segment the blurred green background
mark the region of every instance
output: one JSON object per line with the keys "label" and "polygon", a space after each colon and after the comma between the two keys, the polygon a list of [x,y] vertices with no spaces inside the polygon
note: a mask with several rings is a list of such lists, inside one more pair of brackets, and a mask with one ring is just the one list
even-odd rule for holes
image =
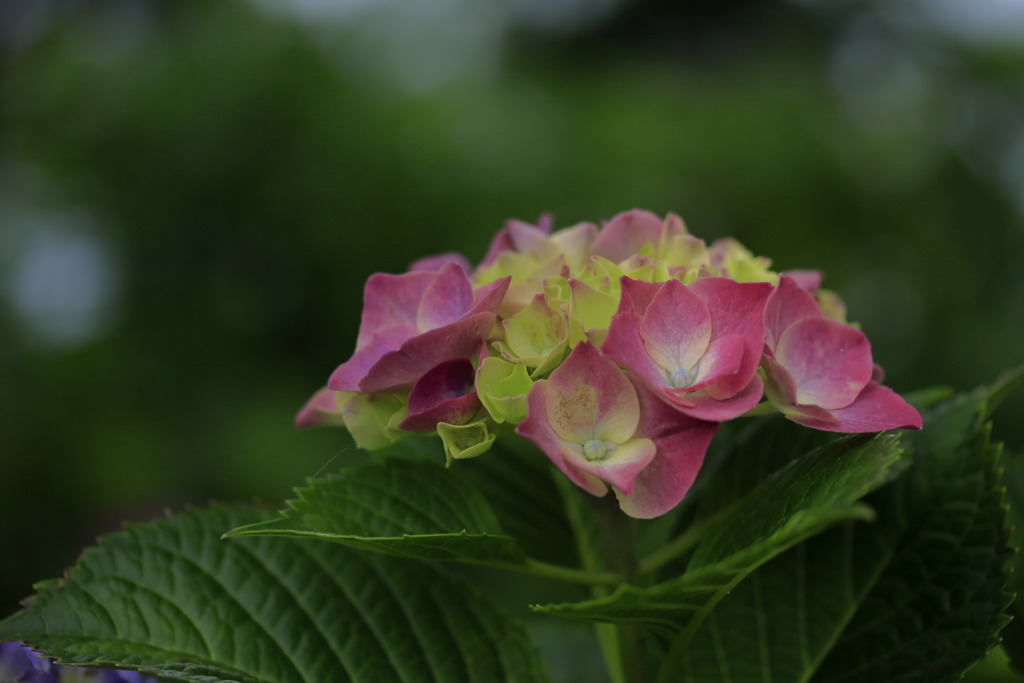
{"label": "blurred green background", "polygon": [[[291,416],[353,348],[364,280],[373,271],[400,272],[417,257],[454,249],[477,261],[504,219],[552,212],[559,227],[637,207],[680,213],[700,238],[733,235],[781,268],[821,268],[867,333],[890,386],[902,392],[939,384],[971,389],[1024,360],[1024,4],[1010,0],[698,0],[505,0],[501,2],[370,0],[56,2],[51,0],[5,0],[0,6],[0,544],[0,615],[12,612],[35,580],[58,575],[97,534],[169,509],[216,499],[282,500],[307,477],[354,457],[341,431],[294,431]],[[1024,396],[1016,395],[998,413],[997,434],[1018,454],[1024,442]],[[974,680],[1000,680],[1001,663],[992,659]]]}

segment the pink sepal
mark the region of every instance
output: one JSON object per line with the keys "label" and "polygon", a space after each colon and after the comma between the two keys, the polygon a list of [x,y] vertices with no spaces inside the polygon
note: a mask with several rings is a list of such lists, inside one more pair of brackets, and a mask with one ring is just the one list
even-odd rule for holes
{"label": "pink sepal", "polygon": [[408,431],[429,432],[436,430],[438,422],[459,425],[469,423],[479,410],[481,405],[476,393],[472,388],[475,372],[472,364],[468,359],[460,358],[442,363],[425,373],[414,385],[409,396],[407,406],[408,417],[399,424],[400,428]]}
{"label": "pink sepal", "polygon": [[863,333],[853,328],[822,317],[810,317],[793,323],[781,335],[775,349],[775,360],[784,367],[793,379],[796,390],[795,402],[799,404],[816,405],[829,410],[848,406],[870,381],[874,367],[869,343]]}
{"label": "pink sepal", "polygon": [[592,253],[618,263],[623,261],[640,252],[644,244],[650,244],[656,249],[660,244],[663,233],[667,235],[685,234],[685,229],[681,220],[677,215],[671,214],[664,220],[649,211],[634,209],[616,215],[605,224],[592,244]]}
{"label": "pink sepal", "polygon": [[370,368],[358,384],[358,391],[363,394],[408,389],[428,370],[444,361],[476,355],[480,341],[489,334],[494,325],[495,317],[493,313],[478,313],[446,326],[431,330],[407,340],[397,350],[386,353]]}
{"label": "pink sepal", "polygon": [[486,254],[479,267],[483,268],[492,264],[496,261],[499,254],[506,251],[523,252],[543,242],[550,233],[553,225],[553,220],[550,214],[543,214],[534,225],[513,219],[506,222],[505,226],[495,234]]}
{"label": "pink sepal", "polygon": [[809,292],[814,292],[820,288],[823,278],[822,272],[817,270],[801,270],[798,269],[786,271],[780,275],[789,277],[802,289]]}
{"label": "pink sepal", "polygon": [[422,258],[415,261],[409,266],[408,271],[413,272],[424,271],[435,272],[439,270],[448,263],[453,263],[459,266],[467,275],[471,270],[471,264],[464,256],[456,252],[447,252],[438,255]]}
{"label": "pink sepal", "polygon": [[[760,399],[762,384],[756,373],[764,336],[763,309],[773,287],[765,283],[739,283],[725,278],[711,277],[699,280],[688,287],[675,280],[657,284],[637,282],[623,276],[621,280],[622,295],[617,313],[613,317],[602,350],[628,370],[640,382],[677,410],[698,419],[716,421],[734,418],[755,406]],[[685,386],[674,381],[674,372],[681,369],[693,372]]]}
{"label": "pink sepal", "polygon": [[809,293],[800,288],[799,284],[793,278],[783,275],[780,279],[778,284],[767,300],[764,310],[765,340],[767,347],[773,353],[781,335],[788,327],[799,320],[810,317],[823,317],[818,305]]}
{"label": "pink sepal", "polygon": [[871,380],[849,405],[829,410],[817,405],[798,404],[796,400],[797,388],[793,379],[786,369],[770,357],[766,356],[761,361],[768,380],[766,392],[771,400],[788,419],[808,427],[824,431],[844,433],[859,433],[883,431],[893,429],[920,429],[922,425],[921,414],[891,389]]}
{"label": "pink sepal", "polygon": [[294,425],[299,428],[318,426],[340,426],[345,424],[342,418],[342,406],[338,405],[337,399],[342,392],[335,391],[327,388],[323,388],[316,392],[299,411],[294,418]]}
{"label": "pink sepal", "polygon": [[633,491],[627,494],[619,490],[615,492],[622,510],[628,515],[636,518],[649,519],[665,514],[681,502],[692,485],[702,465],[707,448],[718,427],[717,423],[698,420],[674,411],[645,388],[637,386],[642,416],[636,435],[654,440],[657,453],[649,465],[639,472],[633,481]]}
{"label": "pink sepal", "polygon": [[[351,358],[336,369],[329,379],[328,386],[332,389],[368,393],[408,389],[428,370],[447,360],[475,356],[481,342],[490,335],[496,321],[497,311],[509,285],[510,277],[499,280],[474,292],[464,271],[455,263],[447,263],[437,273],[415,272],[399,276],[375,275],[368,281],[365,300],[377,310],[369,314],[365,309],[357,349]],[[414,296],[410,289],[411,285],[418,288]],[[386,327],[372,329],[387,322]]]}

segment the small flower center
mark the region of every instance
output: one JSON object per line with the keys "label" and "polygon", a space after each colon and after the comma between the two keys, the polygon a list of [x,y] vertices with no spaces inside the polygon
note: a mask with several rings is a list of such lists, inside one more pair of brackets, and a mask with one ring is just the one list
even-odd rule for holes
{"label": "small flower center", "polygon": [[693,384],[696,379],[699,372],[699,364],[689,369],[679,369],[673,372],[670,377],[670,382],[673,387],[678,389],[687,387]]}
{"label": "small flower center", "polygon": [[603,460],[613,455],[617,449],[618,445],[614,443],[600,440],[593,439],[586,442],[583,446],[583,455],[588,461]]}

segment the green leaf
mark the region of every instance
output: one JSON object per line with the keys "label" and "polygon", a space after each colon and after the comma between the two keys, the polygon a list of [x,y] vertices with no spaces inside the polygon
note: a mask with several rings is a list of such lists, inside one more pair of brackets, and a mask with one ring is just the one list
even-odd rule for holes
{"label": "green leaf", "polygon": [[688,639],[715,604],[753,570],[789,548],[840,521],[872,518],[872,511],[858,499],[891,479],[900,467],[901,455],[894,435],[844,437],[815,450],[770,475],[737,504],[724,512],[719,523],[709,528],[694,551],[687,573],[650,587],[623,586],[610,596],[578,603],[538,606],[536,610],[569,618],[603,622],[631,623],[643,625],[670,635],[682,631]]}
{"label": "green leaf", "polygon": [[857,546],[869,543],[883,544],[889,551],[878,555],[885,568],[812,680],[826,682],[875,680],[896,681],[953,681],[997,644],[1010,598],[1006,590],[1010,550],[999,464],[1000,446],[989,443],[990,426],[983,422],[1006,385],[998,384],[991,390],[981,390],[952,400],[925,416],[925,429],[905,437],[915,463],[906,475],[868,500],[880,514],[878,524],[858,526]]}
{"label": "green leaf", "polygon": [[1018,549],[1012,560],[1012,571],[1010,575],[1009,588],[1017,596],[1010,609],[1013,619],[1002,632],[1003,641],[1002,645],[1008,656],[1011,667],[1019,672],[1024,674],[1024,553],[1019,549],[1024,548],[1024,453],[1009,454],[1002,459],[1004,470],[1004,481],[1006,486],[1011,524],[1011,547]]}
{"label": "green leaf", "polygon": [[148,524],[135,525],[101,539],[98,547],[90,548],[63,581],[42,582],[27,608],[0,623],[1,641],[22,641],[68,664],[129,668],[164,677],[216,683],[267,683],[419,681],[547,681],[539,654],[521,626],[497,610],[491,601],[463,584],[421,563],[354,551],[339,545],[284,538],[219,538],[222,530],[266,519],[269,514],[257,509],[217,507],[173,516]]}
{"label": "green leaf", "polygon": [[586,566],[577,553],[575,534],[562,503],[562,494],[557,484],[564,476],[554,468],[549,459],[528,441],[511,433],[501,435],[489,453],[479,458],[455,462],[449,471],[464,475],[490,504],[504,530],[519,541],[524,552],[533,558],[567,566]]}
{"label": "green leaf", "polygon": [[716,605],[688,643],[678,643],[670,652],[661,673],[661,680],[700,683],[712,680],[767,683],[795,683],[807,681],[833,645],[878,575],[876,553],[885,549],[862,544],[854,548],[854,522],[836,526],[790,549],[753,572]]}
{"label": "green leaf", "polygon": [[984,396],[948,403],[926,417],[926,432],[905,434],[904,444],[913,452],[914,465],[899,479],[866,498],[878,512],[877,522],[839,525],[795,547],[756,570],[720,602],[689,641],[677,640],[661,673],[661,681],[801,682],[806,681],[929,681],[954,680],[993,645],[1007,599],[1003,591],[1006,539],[996,465],[997,448],[990,447],[982,421]]}
{"label": "green leaf", "polygon": [[308,487],[296,490],[299,496],[277,519],[250,525],[229,532],[228,536],[274,535],[317,538],[355,547],[400,556],[432,561],[454,560],[485,564],[522,564],[525,560],[514,539],[504,534],[489,504],[475,488],[454,472],[427,463],[408,460],[390,460],[384,463],[351,468],[331,479],[311,481]]}

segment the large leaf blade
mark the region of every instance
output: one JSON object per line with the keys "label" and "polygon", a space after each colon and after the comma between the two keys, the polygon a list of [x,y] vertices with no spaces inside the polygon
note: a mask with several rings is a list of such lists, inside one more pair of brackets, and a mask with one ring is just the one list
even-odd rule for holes
{"label": "large leaf blade", "polygon": [[863,539],[873,535],[890,549],[891,558],[813,680],[831,683],[866,680],[907,681],[953,681],[997,644],[1000,631],[1008,620],[1005,611],[1012,597],[1006,592],[1010,548],[999,462],[1001,446],[989,442],[990,426],[984,422],[998,387],[956,397],[926,416],[924,431],[908,435],[907,442],[916,463],[905,476],[868,499],[879,511],[879,523],[857,529]]}
{"label": "large leaf blade", "polygon": [[622,586],[609,596],[583,602],[535,607],[538,611],[581,620],[644,625],[668,635],[683,632],[690,638],[708,612],[749,573],[794,545],[841,521],[871,519],[872,510],[859,501],[864,495],[892,479],[901,466],[902,453],[893,434],[873,437],[849,437],[827,444],[798,459],[772,474],[725,514],[701,541],[686,573],[649,587]]}
{"label": "large leaf blade", "polygon": [[268,518],[267,513],[253,509],[218,507],[178,515],[106,536],[61,582],[43,582],[25,610],[0,623],[0,640],[21,640],[69,664],[128,667],[163,677],[223,683],[299,683],[305,681],[546,681],[539,655],[523,629],[467,586],[420,563],[353,551],[340,545],[281,538],[219,539],[222,530]]}
{"label": "large leaf blade", "polygon": [[1003,591],[1007,555],[1005,523],[997,464],[998,449],[987,442],[987,429],[981,422],[987,396],[983,394],[945,404],[926,417],[926,433],[906,435],[905,443],[913,453],[914,465],[900,479],[870,495],[867,500],[878,512],[877,522],[844,524],[806,541],[756,570],[717,605],[690,641],[677,641],[659,680],[696,682],[710,680],[759,683],[958,680],[961,672],[994,645],[1007,597]]}
{"label": "large leaf blade", "polygon": [[297,490],[298,498],[292,500],[277,519],[245,526],[230,532],[230,536],[272,535],[316,538],[368,550],[428,561],[459,561],[497,565],[519,565],[525,560],[515,540],[505,535],[486,499],[471,485],[455,473],[427,463],[408,460],[390,460],[383,463],[350,468],[333,478],[311,481],[308,486]]}

